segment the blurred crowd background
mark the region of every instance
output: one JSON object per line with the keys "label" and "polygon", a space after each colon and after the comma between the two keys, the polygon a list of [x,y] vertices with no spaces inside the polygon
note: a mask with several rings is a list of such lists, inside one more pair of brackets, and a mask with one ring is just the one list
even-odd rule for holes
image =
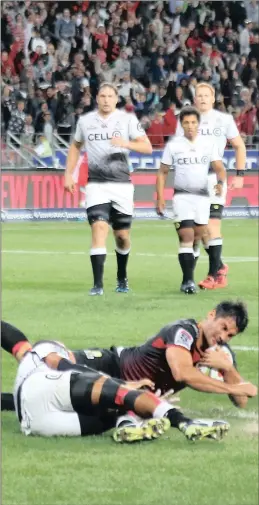
{"label": "blurred crowd background", "polygon": [[259,2],[254,0],[223,2],[219,1],[171,0],[167,2],[137,1],[126,2],[52,1],[23,1],[1,2],[1,107],[2,141],[11,131],[28,146],[36,146],[39,137],[50,143],[54,132],[69,142],[80,115],[94,109],[96,96],[100,82],[107,81],[116,83],[119,91],[119,107],[136,114],[147,132],[154,148],[162,148],[168,137],[174,134],[179,112],[184,105],[193,103],[196,82],[205,81],[214,86],[216,93],[216,108],[233,114],[239,130],[248,146],[253,147],[259,142]]}

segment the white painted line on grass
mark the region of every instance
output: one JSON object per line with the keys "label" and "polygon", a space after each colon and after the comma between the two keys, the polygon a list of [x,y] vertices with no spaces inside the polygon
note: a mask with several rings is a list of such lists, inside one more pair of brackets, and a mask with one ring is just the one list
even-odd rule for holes
{"label": "white painted line on grass", "polygon": [[259,351],[259,347],[249,346],[232,346],[230,347],[234,350],[240,351],[244,351],[257,352]]}
{"label": "white painted line on grass", "polygon": [[[215,410],[214,410],[210,413],[213,418],[218,417],[222,415],[223,418],[234,418],[248,420],[254,420],[258,421],[258,413],[255,411],[235,410],[227,410],[224,408],[220,407],[216,407]],[[193,416],[198,416],[196,417],[204,418],[204,412],[190,410],[185,408],[185,412]]]}
{"label": "white painted line on grass", "polygon": [[[89,251],[53,251],[45,250],[47,251],[41,250],[15,250],[3,249],[1,253],[8,254],[14,254],[51,255],[89,255]],[[247,262],[258,262],[258,257],[254,256],[231,256],[229,257],[223,257],[226,262],[238,263]],[[161,254],[157,253],[148,253],[134,252],[130,254],[140,257],[148,258],[148,257],[174,258],[178,258],[178,255],[174,254],[166,253]],[[202,256],[198,259],[201,261],[207,261],[207,256]],[[114,256],[116,253],[107,253],[108,256]]]}

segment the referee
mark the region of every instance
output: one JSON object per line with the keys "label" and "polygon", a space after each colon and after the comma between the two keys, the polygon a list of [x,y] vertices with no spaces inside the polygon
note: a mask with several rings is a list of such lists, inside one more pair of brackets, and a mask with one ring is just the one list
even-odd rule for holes
{"label": "referee", "polygon": [[89,292],[90,296],[103,295],[103,274],[106,255],[106,242],[110,224],[113,230],[116,245],[117,269],[117,283],[116,292],[125,293],[129,291],[127,275],[127,266],[130,250],[130,231],[132,220],[134,204],[134,188],[130,178],[129,150],[145,154],[152,154],[152,147],[150,142],[135,115],[116,109],[118,98],[117,88],[112,83],[101,83],[97,97],[98,107],[95,111],[82,115],[77,124],[74,140],[69,149],[65,174],[65,189],[73,193],[75,188],[75,184],[72,175],[80,154],[83,144],[87,152],[89,171],[88,183],[86,187],[86,207],[88,220],[91,227],[92,235],[90,254],[94,283],[93,287]]}

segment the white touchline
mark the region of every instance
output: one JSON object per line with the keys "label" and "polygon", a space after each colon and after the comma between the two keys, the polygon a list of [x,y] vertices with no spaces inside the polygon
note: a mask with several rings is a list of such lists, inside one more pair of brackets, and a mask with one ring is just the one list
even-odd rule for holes
{"label": "white touchline", "polygon": [[[52,255],[89,255],[89,252],[85,251],[61,251],[39,250],[15,250],[3,249],[1,253],[8,254],[15,254]],[[224,257],[225,261],[234,263],[253,262],[257,262],[259,257],[253,256],[230,256],[228,257]],[[178,255],[174,254],[167,253],[161,254],[157,253],[133,252],[130,254],[135,256],[147,258],[148,257],[174,258],[178,258]],[[199,261],[207,261],[207,256],[200,256]],[[113,256],[116,254],[107,252],[107,256]]]}

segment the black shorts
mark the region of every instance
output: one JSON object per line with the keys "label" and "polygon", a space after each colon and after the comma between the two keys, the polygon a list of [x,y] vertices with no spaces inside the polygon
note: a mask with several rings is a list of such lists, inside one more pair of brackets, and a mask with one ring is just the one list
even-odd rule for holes
{"label": "black shorts", "polygon": [[223,205],[215,204],[211,204],[210,207],[210,219],[219,219],[221,220],[222,218],[224,206]]}
{"label": "black shorts", "polygon": [[90,207],[86,210],[89,224],[91,225],[97,221],[104,221],[112,226],[113,230],[117,230],[130,229],[132,222],[132,215],[125,214],[119,211],[112,206],[112,203],[106,203],[102,204],[96,205]]}
{"label": "black shorts", "polygon": [[82,373],[72,372],[70,379],[70,393],[71,403],[74,411],[77,413],[80,425],[81,436],[93,435],[97,435],[109,430],[115,426],[118,411],[116,410],[108,412],[107,409],[100,408],[98,405],[93,405],[91,397],[93,387],[95,383],[101,376],[98,372],[86,368],[85,372]]}
{"label": "black shorts", "polygon": [[95,370],[100,371],[109,375],[115,378],[120,378],[120,363],[118,355],[115,348],[110,349],[94,348],[90,348],[82,350],[73,351],[77,364],[81,365],[85,365]]}

